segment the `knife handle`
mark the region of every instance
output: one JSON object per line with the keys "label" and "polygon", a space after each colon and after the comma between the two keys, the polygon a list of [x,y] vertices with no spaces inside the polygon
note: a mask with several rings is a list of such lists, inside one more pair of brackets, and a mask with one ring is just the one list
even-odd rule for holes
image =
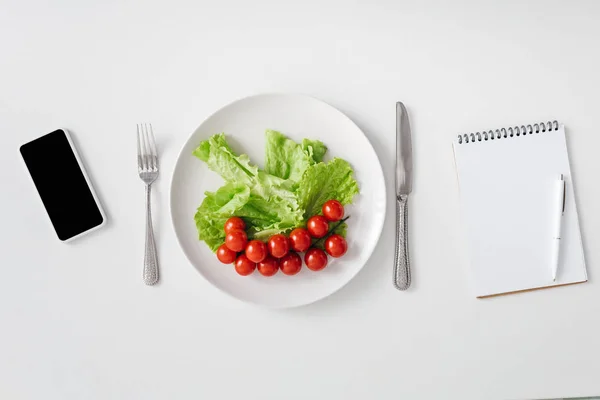
{"label": "knife handle", "polygon": [[400,195],[396,200],[396,241],[395,252],[394,275],[394,286],[399,290],[405,290],[410,287],[411,281],[408,245],[408,230],[407,226],[408,222],[408,209],[407,205],[408,195]]}

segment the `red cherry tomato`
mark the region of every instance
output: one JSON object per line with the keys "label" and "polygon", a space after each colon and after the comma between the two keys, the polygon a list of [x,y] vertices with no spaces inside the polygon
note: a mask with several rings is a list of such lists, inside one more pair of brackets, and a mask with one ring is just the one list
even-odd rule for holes
{"label": "red cherry tomato", "polygon": [[333,234],[325,240],[324,246],[327,253],[333,257],[339,257],[343,256],[346,252],[348,247],[345,239],[341,235],[337,234]]}
{"label": "red cherry tomato", "polygon": [[217,253],[217,257],[219,261],[225,264],[230,264],[234,262],[236,258],[237,254],[236,252],[231,250],[224,244],[218,248]]}
{"label": "red cherry tomato", "polygon": [[279,260],[271,256],[267,256],[267,258],[261,262],[257,263],[257,268],[260,274],[264,276],[272,276],[276,274],[279,269]]}
{"label": "red cherry tomato", "polygon": [[235,252],[239,252],[244,249],[247,243],[247,236],[245,231],[239,229],[235,229],[230,231],[226,234],[225,245],[231,250]]}
{"label": "red cherry tomato", "polygon": [[329,200],[323,205],[322,210],[323,214],[327,220],[333,222],[338,221],[342,219],[344,215],[344,207],[339,201],[335,200]]}
{"label": "red cherry tomato", "polygon": [[280,260],[280,268],[283,273],[287,275],[294,275],[298,273],[301,269],[302,265],[302,259],[298,254],[294,252],[290,252],[282,258]]}
{"label": "red cherry tomato", "polygon": [[240,218],[238,217],[230,217],[226,222],[224,226],[224,229],[225,233],[229,233],[232,230],[236,229],[245,230],[246,226],[245,222]]}
{"label": "red cherry tomato", "polygon": [[307,228],[311,236],[318,238],[324,237],[328,233],[329,225],[327,219],[322,216],[318,215],[310,218],[307,223]]}
{"label": "red cherry tomato", "polygon": [[276,234],[271,237],[268,242],[268,248],[269,252],[273,257],[277,258],[281,258],[289,252],[289,242],[287,238],[282,234]]}
{"label": "red cherry tomato", "polygon": [[315,271],[319,271],[325,268],[327,264],[327,256],[323,250],[316,248],[310,248],[306,253],[304,259],[306,266],[311,270]]}
{"label": "red cherry tomato", "polygon": [[290,233],[289,237],[290,247],[294,250],[300,252],[304,252],[310,247],[311,243],[311,238],[309,233],[306,229],[300,228],[296,228]]}
{"label": "red cherry tomato", "polygon": [[243,254],[242,254],[236,259],[235,264],[235,269],[237,273],[243,276],[246,276],[252,273],[256,268],[256,263],[255,263],[250,260]]}
{"label": "red cherry tomato", "polygon": [[246,247],[245,254],[250,260],[256,263],[261,262],[266,258],[268,254],[267,251],[267,247],[265,243],[261,241],[257,240],[253,240],[248,243]]}

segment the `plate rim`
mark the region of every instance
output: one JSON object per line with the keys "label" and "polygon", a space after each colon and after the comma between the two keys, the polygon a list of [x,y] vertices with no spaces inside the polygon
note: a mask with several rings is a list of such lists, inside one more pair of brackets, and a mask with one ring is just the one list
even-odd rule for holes
{"label": "plate rim", "polygon": [[[222,106],[204,118],[202,122],[189,134],[183,143],[177,155],[173,169],[170,175],[169,192],[169,211],[171,223],[179,247],[185,256],[188,262],[198,274],[213,287],[230,298],[235,299],[236,301],[267,309],[281,309],[296,308],[310,305],[327,298],[339,291],[355,278],[371,259],[376,248],[381,239],[385,222],[385,217],[387,213],[387,186],[380,158],[368,137],[360,127],[348,116],[336,107],[322,100],[311,95],[288,92],[266,92],[245,96],[232,101]],[[205,122],[226,108],[238,103],[252,99],[266,96],[275,96],[298,97],[308,99],[322,104],[335,111],[357,128],[367,141],[376,156],[378,171],[382,179],[384,194],[380,221],[377,221],[379,226],[376,231],[376,238],[371,249],[368,249],[368,254],[362,266],[353,273],[348,280],[334,290],[327,294],[309,301],[290,305],[271,305],[244,299],[238,297],[215,284],[200,270],[195,265],[185,248],[176,227],[173,206],[174,191],[173,184],[180,160],[184,153],[185,147],[191,138]]]}

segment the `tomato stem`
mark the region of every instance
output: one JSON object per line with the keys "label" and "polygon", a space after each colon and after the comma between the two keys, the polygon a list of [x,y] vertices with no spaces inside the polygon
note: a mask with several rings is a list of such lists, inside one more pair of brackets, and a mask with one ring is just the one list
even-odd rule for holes
{"label": "tomato stem", "polygon": [[334,234],[335,230],[343,223],[351,217],[349,215],[338,222],[326,235],[321,238],[317,239],[310,247],[310,248],[314,247],[322,241],[323,241],[333,234]]}

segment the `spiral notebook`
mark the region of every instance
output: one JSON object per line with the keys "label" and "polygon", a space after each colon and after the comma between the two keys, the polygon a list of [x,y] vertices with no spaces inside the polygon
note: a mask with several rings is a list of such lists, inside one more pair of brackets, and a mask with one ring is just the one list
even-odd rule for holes
{"label": "spiral notebook", "polygon": [[[573,186],[567,150],[564,126],[555,121],[459,135],[453,144],[454,153],[459,185],[461,214],[468,247],[475,295],[481,297],[586,282],[587,277]],[[555,203],[555,182],[558,174],[563,174],[566,183],[565,202],[557,277],[555,282],[552,278],[553,210]]]}

